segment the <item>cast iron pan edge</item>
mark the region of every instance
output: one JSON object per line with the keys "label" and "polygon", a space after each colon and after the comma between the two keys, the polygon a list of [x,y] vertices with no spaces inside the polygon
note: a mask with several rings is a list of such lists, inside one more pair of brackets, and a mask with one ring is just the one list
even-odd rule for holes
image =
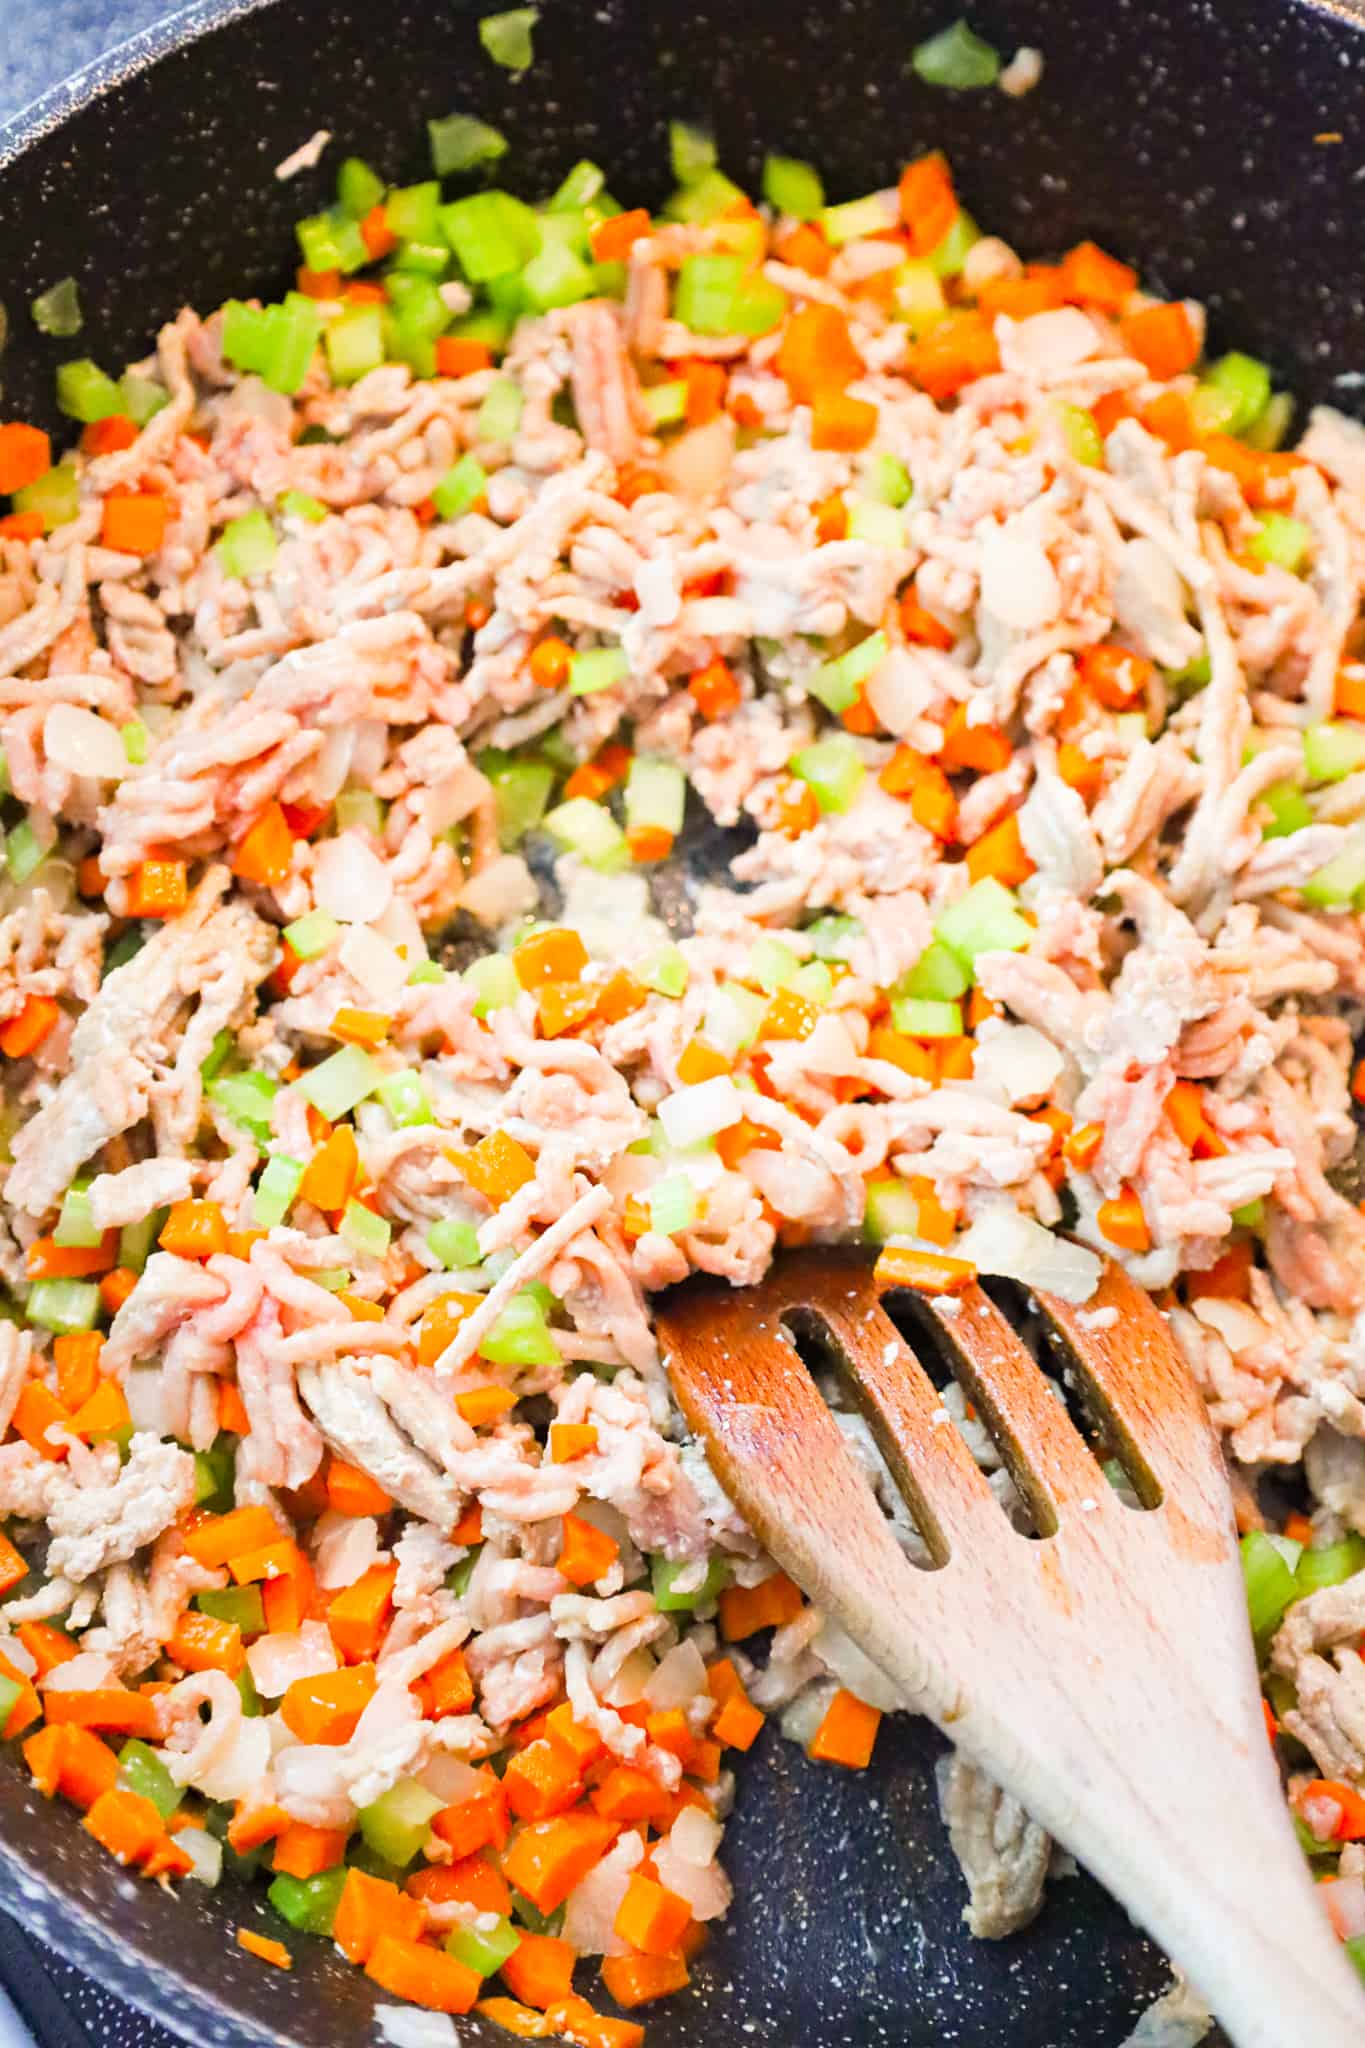
{"label": "cast iron pan edge", "polygon": [[[1365,265],[1355,132],[1365,40],[1348,10],[1256,0],[1155,0],[1140,10],[1128,0],[979,0],[972,23],[1004,48],[1043,43],[1048,67],[1041,93],[1015,107],[995,95],[933,96],[905,79],[905,52],[957,10],[944,0],[703,0],[683,13],[672,0],[546,0],[535,69],[517,86],[477,56],[469,0],[386,0],[379,30],[371,0],[200,0],[47,95],[0,133],[0,279],[14,321],[3,373],[6,412],[50,418],[53,363],[85,350],[114,365],[144,352],[155,326],[182,302],[278,288],[290,258],[289,222],[327,200],[337,148],[318,172],[278,187],[269,168],[320,126],[400,180],[424,175],[420,121],[459,106],[508,128],[515,141],[513,182],[543,193],[580,154],[600,156],[624,198],[660,196],[669,114],[712,119],[728,166],[753,178],[766,144],[821,161],[837,198],[880,184],[912,149],[943,143],[959,162],[968,203],[1030,255],[1091,234],[1135,257],[1166,291],[1203,291],[1222,339],[1267,354],[1295,390],[1351,406],[1365,359]],[[1007,1945],[974,1944],[960,1928],[962,1892],[934,1811],[931,1762],[943,1745],[923,1722],[889,1727],[869,1778],[815,1771],[771,1734],[746,1764],[727,1848],[738,1904],[699,1970],[700,1988],[650,2014],[650,2048],[696,2048],[724,2033],[761,2048],[976,2048],[999,2037],[1015,2048],[1113,2048],[1167,1979],[1164,1966],[1114,1905],[1085,1878],[1058,1884],[1036,1929]],[[0,1907],[110,1988],[208,2048],[324,2048],[369,2034],[378,1993],[322,1944],[299,1940],[292,1974],[272,1972],[235,1948],[237,1924],[274,1925],[257,1892],[184,1886],[178,1900],[125,1877],[74,1822],[33,1795],[16,1758],[0,1761]],[[82,283],[88,328],[75,346],[41,342],[17,309],[67,270]],[[461,2020],[461,2042],[506,2048],[502,2031]]]}

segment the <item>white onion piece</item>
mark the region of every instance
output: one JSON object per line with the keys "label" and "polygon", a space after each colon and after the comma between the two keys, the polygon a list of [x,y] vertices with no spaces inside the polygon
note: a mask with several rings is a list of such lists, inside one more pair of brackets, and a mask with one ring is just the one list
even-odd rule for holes
{"label": "white onion piece", "polygon": [[338,953],[340,963],[362,988],[370,1002],[383,1012],[390,1011],[406,986],[409,970],[407,963],[392,944],[369,925],[356,923],[344,934]]}
{"label": "white onion piece", "polygon": [[246,418],[262,421],[286,441],[292,437],[293,408],[289,399],[270,388],[259,377],[252,375],[241,379],[219,403],[219,416],[226,420]]}
{"label": "white onion piece", "polygon": [[926,664],[906,648],[895,648],[867,679],[863,690],[868,704],[886,730],[900,739],[909,736],[935,700],[937,692],[926,670]]}
{"label": "white onion piece", "polygon": [[735,422],[723,412],[712,421],[684,432],[673,441],[656,467],[679,495],[700,501],[720,495],[727,485],[735,448]]}
{"label": "white onion piece", "polygon": [[182,1828],[177,1835],[177,1841],[191,1859],[192,1869],[187,1875],[210,1887],[216,1886],[221,1878],[223,1863],[223,1844],[203,1827]]}
{"label": "white onion piece", "polygon": [[604,1695],[606,1703],[615,1708],[637,1704],[643,1699],[647,1685],[656,1667],[655,1660],[647,1649],[640,1648],[626,1657]]}
{"label": "white onion piece", "polygon": [[1062,1053],[1042,1032],[1031,1026],[988,1020],[979,1030],[972,1074],[976,1083],[998,1088],[1009,1105],[1048,1097],[1064,1066]]}
{"label": "white onion piece", "polygon": [[733,1894],[730,1882],[720,1864],[714,1861],[701,1867],[690,1861],[674,1846],[671,1836],[655,1847],[654,1859],[660,1883],[686,1900],[696,1920],[703,1921],[720,1917],[728,1910]]}
{"label": "white onion piece", "polygon": [[989,529],[982,546],[980,581],[981,609],[1016,632],[1037,631],[1056,617],[1062,599],[1056,574],[1037,536],[1017,522]]}
{"label": "white onion piece", "polygon": [[827,1620],[811,1643],[812,1650],[826,1665],[842,1686],[868,1705],[885,1712],[893,1712],[904,1707],[905,1701],[879,1667],[833,1622]]}
{"label": "white onion piece", "polygon": [[199,1773],[192,1782],[210,1799],[235,1801],[249,1795],[271,1762],[271,1736],[264,1717],[244,1718],[228,1754]]}
{"label": "white onion piece", "polygon": [[482,1781],[478,1772],[468,1763],[447,1752],[436,1752],[421,1771],[419,1781],[426,1790],[448,1804],[456,1804],[473,1795]]}
{"label": "white onion piece", "polygon": [[651,912],[648,880],[638,872],[629,871],[615,875],[603,874],[566,853],[555,862],[555,879],[564,897],[563,922],[577,930],[587,951],[596,959],[623,961],[642,958],[670,940],[669,928]]}
{"label": "white onion piece", "polygon": [[565,1908],[564,1937],[580,1954],[620,1955],[628,1952],[628,1944],[616,1933],[614,1924],[628,1888],[632,1871],[639,1865],[644,1853],[644,1841],[639,1831],[631,1831],[621,1836],[610,1851],[569,1895]]}
{"label": "white onion piece", "polygon": [[816,1680],[797,1695],[784,1710],[779,1724],[782,1736],[804,1748],[808,1747],[821,1725],[837,1687],[833,1681]]}
{"label": "white onion piece", "polygon": [[491,861],[464,885],[457,900],[460,907],[484,924],[497,927],[534,909],[538,901],[538,890],[526,862],[517,854],[504,854]]}
{"label": "white onion piece", "polygon": [[719,1076],[679,1090],[659,1103],[657,1113],[669,1143],[678,1150],[689,1149],[741,1121],[744,1114],[744,1097],[729,1076]]}
{"label": "white onion piece", "polygon": [[47,761],[73,775],[108,780],[122,778],[128,774],[130,765],[120,732],[92,711],[76,705],[56,704],[48,710],[43,726],[43,747]]}
{"label": "white onion piece", "polygon": [[43,1681],[43,1690],[87,1690],[105,1688],[121,1688],[121,1682],[112,1659],[103,1652],[91,1650],[82,1652],[54,1667]]}
{"label": "white onion piece", "polygon": [[1053,1234],[1035,1221],[1001,1205],[980,1217],[953,1248],[955,1256],[971,1260],[980,1272],[1016,1280],[1025,1285],[1049,1289],[1070,1302],[1088,1301],[1098,1284],[1102,1268],[1097,1254]]}
{"label": "white onion piece", "polygon": [[427,958],[427,948],[417,916],[410,903],[400,895],[395,894],[392,902],[382,918],[376,921],[373,928],[403,954],[408,968]]}
{"label": "white onion piece", "polygon": [[321,1516],[314,1530],[314,1568],[318,1584],[327,1589],[347,1587],[354,1584],[378,1558],[378,1526],[376,1518],[344,1516],[329,1510]]}
{"label": "white onion piece", "polygon": [[384,915],[392,899],[393,887],[385,864],[357,831],[347,831],[318,845],[314,862],[313,883],[315,905],[345,923],[368,924]]}
{"label": "white onion piece", "polygon": [[36,1659],[28,1647],[15,1636],[5,1635],[0,1645],[8,1661],[25,1677],[33,1677],[37,1669]]}
{"label": "white onion piece", "polygon": [[294,1681],[323,1675],[337,1670],[337,1657],[329,1632],[322,1622],[306,1622],[299,1631],[274,1633],[261,1636],[247,1649],[246,1658],[254,1683],[264,1698],[280,1699]]}
{"label": "white onion piece", "polygon": [[698,1868],[704,1868],[713,1862],[722,1840],[723,1830],[719,1822],[710,1814],[697,1807],[689,1806],[680,1813],[668,1836],[670,1847],[686,1862]]}
{"label": "white onion piece", "polygon": [[1077,308],[1061,308],[1040,313],[1017,322],[1003,349],[1009,367],[1028,372],[1065,370],[1095,355],[1099,347],[1099,334],[1093,321]]}
{"label": "white onion piece", "polygon": [[706,1667],[699,1652],[690,1641],[677,1645],[665,1655],[646,1684],[644,1697],[657,1710],[664,1711],[687,1706],[707,1689]]}
{"label": "white onion piece", "polygon": [[458,2036],[450,2015],[409,2006],[377,2005],[374,2009],[374,2018],[381,2034],[391,2048],[457,2048]]}
{"label": "white onion piece", "polygon": [[125,1373],[123,1387],[134,1431],[151,1431],[159,1436],[174,1435],[168,1423],[160,1366],[134,1366]]}
{"label": "white onion piece", "polygon": [[1325,1905],[1334,1930],[1343,1941],[1365,1934],[1365,1880],[1358,1878],[1340,1878],[1325,1881],[1317,1886],[1317,1895]]}

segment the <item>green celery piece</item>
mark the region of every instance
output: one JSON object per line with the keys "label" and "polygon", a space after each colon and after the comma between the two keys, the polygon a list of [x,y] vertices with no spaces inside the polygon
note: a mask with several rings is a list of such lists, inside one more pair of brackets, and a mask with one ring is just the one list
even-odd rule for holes
{"label": "green celery piece", "polygon": [[1089,409],[1063,401],[1057,401],[1054,408],[1068,451],[1074,460],[1085,466],[1099,467],[1103,465],[1103,440],[1093,415]]}
{"label": "green celery piece", "polygon": [[23,1692],[23,1682],[16,1678],[0,1674],[0,1734],[7,1730],[10,1717]]}
{"label": "green celery piece", "polygon": [[849,915],[832,913],[821,916],[806,927],[803,935],[809,942],[816,958],[820,960],[846,960],[852,946],[863,933],[863,928],[859,920]]}
{"label": "green celery piece", "polygon": [[499,1918],[495,1926],[486,1930],[475,1928],[457,1928],[446,1936],[443,1944],[447,1952],[466,1967],[485,1977],[492,1975],[513,1955],[521,1943],[522,1936],[506,1918]]}
{"label": "green celery piece", "polygon": [[1263,836],[1267,839],[1287,836],[1312,824],[1314,815],[1306,797],[1295,784],[1285,781],[1274,785],[1262,793],[1261,801],[1271,813],[1271,822],[1263,828]]}
{"label": "green celery piece", "polygon": [[263,1711],[260,1696],[255,1685],[249,1666],[244,1665],[238,1673],[235,1681],[242,1704],[242,1710],[245,1717],[250,1718],[259,1717]]}
{"label": "green celery piece", "polygon": [[1264,1197],[1257,1199],[1232,1211],[1232,1221],[1237,1227],[1252,1230],[1259,1230],[1264,1226],[1266,1214]]}
{"label": "green celery piece", "polygon": [[629,673],[628,657],[620,647],[600,647],[575,652],[569,662],[569,689],[572,696],[586,696],[613,686]]}
{"label": "green celery piece", "polygon": [[305,1169],[305,1163],[277,1152],[268,1159],[260,1175],[253,1198],[253,1223],[257,1228],[270,1229],[282,1223],[298,1192]]}
{"label": "green celery piece", "polygon": [[524,405],[524,397],[520,386],[510,378],[501,378],[490,387],[480,408],[476,423],[476,432],[482,442],[511,442],[518,430]]}
{"label": "green celery piece", "polygon": [[349,308],[328,324],[325,335],[325,345],[329,369],[334,383],[341,385],[353,384],[385,362],[385,350],[382,310],[378,305],[358,305]]}
{"label": "green celery piece", "polygon": [[1342,852],[1313,873],[1303,884],[1300,892],[1306,902],[1319,909],[1342,909],[1351,905],[1358,891],[1365,889],[1365,836],[1357,834]]}
{"label": "green celery piece", "polygon": [[500,954],[488,954],[471,962],[464,970],[461,978],[475,992],[474,1015],[481,1018],[494,1010],[515,1003],[521,994],[521,986],[510,959]]}
{"label": "green celery piece", "polygon": [[1301,1554],[1295,1572],[1296,1598],[1342,1583],[1365,1569],[1365,1539],[1355,1534],[1350,1534],[1342,1540],[1319,1548],[1306,1548]]}
{"label": "green celery piece", "polygon": [[477,1230],[473,1224],[457,1218],[442,1218],[431,1224],[426,1239],[428,1246],[446,1270],[457,1270],[470,1268],[478,1264],[480,1256]]}
{"label": "green celery piece", "polygon": [[124,402],[125,411],[139,427],[144,426],[169,402],[169,392],[159,380],[127,371],[120,380],[119,386]]}
{"label": "green celery piece", "polygon": [[376,1093],[397,1128],[408,1128],[435,1122],[429,1097],[420,1076],[408,1069],[386,1075],[380,1082]]}
{"label": "green celery piece", "polygon": [[902,507],[911,499],[913,487],[908,471],[900,459],[883,451],[874,455],[868,461],[863,477],[863,488],[873,501],[897,508]]}
{"label": "green celery piece", "polygon": [[680,120],[671,120],[669,126],[669,149],[672,172],[679,185],[686,186],[696,183],[717,166],[717,149],[713,138],[702,129]]}
{"label": "green celery piece", "polygon": [[530,1932],[555,1937],[559,1936],[564,1923],[564,1907],[558,1907],[548,1915],[544,1915],[523,1895],[513,1887],[509,1887],[512,1899],[512,1914],[515,1920]]}
{"label": "green celery piece", "polygon": [[479,1345],[480,1356],[490,1364],[515,1366],[556,1365],[559,1361],[559,1353],[549,1329],[545,1309],[528,1288],[513,1297]]}
{"label": "green celery piece", "polygon": [[832,660],[821,665],[806,678],[805,688],[835,715],[840,715],[856,702],[862,685],[885,661],[889,653],[889,639],[884,631],[876,631]]}
{"label": "green celery piece", "polygon": [[34,1280],[30,1285],[25,1311],[29,1324],[57,1335],[71,1334],[95,1328],[100,1312],[99,1288],[93,1281],[59,1278]]}
{"label": "green celery piece", "polygon": [[1312,532],[1305,522],[1282,512],[1270,511],[1261,515],[1247,549],[1255,559],[1267,565],[1278,566],[1294,574],[1300,573],[1312,548]]}
{"label": "green celery piece", "polygon": [[535,758],[521,759],[503,756],[492,765],[482,756],[480,764],[493,787],[499,840],[503,849],[509,851],[519,846],[525,834],[539,826],[545,816],[556,778],[555,770],[548,762]]}
{"label": "green celery piece", "polygon": [[439,178],[462,173],[484,164],[495,162],[507,153],[509,146],[506,136],[493,126],[473,116],[457,113],[444,118],[427,121],[433,167]]}
{"label": "green celery piece", "polygon": [[803,161],[779,155],[769,155],[765,160],[762,176],[763,197],[777,212],[802,221],[813,220],[825,205],[823,185],[819,174],[813,166]]}
{"label": "green celery piece", "polygon": [[960,19],[947,29],[919,44],[913,51],[911,61],[915,73],[928,86],[957,90],[976,90],[993,86],[999,77],[1001,64],[998,52],[972,32],[966,21]]}
{"label": "green celery piece", "polygon": [[77,1179],[68,1190],[63,1199],[58,1219],[52,1234],[54,1243],[61,1248],[90,1249],[100,1246],[104,1232],[94,1221],[91,1211],[87,1179]]}
{"label": "green celery piece", "polygon": [[599,166],[590,160],[584,159],[576,163],[566,175],[548,203],[550,213],[576,212],[590,207],[599,200],[605,189],[605,174]]}
{"label": "green celery piece", "polygon": [[690,1227],[696,1222],[699,1208],[696,1188],[686,1175],[673,1175],[654,1183],[648,1192],[647,1204],[651,1230],[662,1236],[670,1236]]}
{"label": "green celery piece", "polygon": [[330,1938],[347,1875],[346,1867],[342,1865],[305,1880],[282,1874],[275,1877],[267,1894],[270,1904],[290,1926],[301,1932]]}
{"label": "green celery piece", "polygon": [[104,418],[123,415],[126,404],[118,385],[88,357],[63,363],[57,370],[57,403],[62,411],[82,424],[92,424]]}
{"label": "green celery piece", "polygon": [[30,484],[23,486],[12,495],[13,509],[18,512],[37,512],[42,519],[45,533],[74,520],[79,510],[79,489],[76,470],[70,461],[62,461]]}
{"label": "green celery piece", "polygon": [[561,846],[599,870],[614,872],[627,867],[630,858],[625,836],[606,806],[587,798],[573,798],[546,813],[543,822],[544,830]]}
{"label": "green celery piece", "polygon": [[449,272],[450,252],[445,242],[431,243],[409,240],[401,243],[392,260],[393,273],[421,274],[433,280],[443,280]]}
{"label": "green celery piece", "polygon": [[456,520],[475,507],[484,497],[488,482],[487,472],[472,453],[466,452],[447,472],[432,492],[432,499],[441,518],[448,521]]}
{"label": "green celery piece", "polygon": [[865,765],[851,734],[835,732],[798,751],[789,764],[792,774],[810,787],[822,812],[844,812],[851,806],[865,777]]}
{"label": "green celery piece", "polygon": [[358,1046],[344,1046],[337,1052],[306,1072],[296,1084],[303,1095],[330,1122],[337,1122],[377,1089],[382,1072],[368,1052]]}
{"label": "green celery piece", "polygon": [[159,1209],[135,1223],[122,1226],[119,1239],[118,1264],[138,1273],[142,1271],[163,1227],[168,1211]]}
{"label": "green celery piece", "polygon": [[292,952],[301,960],[307,960],[320,956],[332,946],[340,935],[341,925],[328,912],[313,910],[284,927],[284,937]]}
{"label": "green celery piece", "polygon": [[60,339],[70,339],[82,330],[83,320],[77,284],[73,277],[67,276],[34,298],[29,309],[35,325],[44,335]]}
{"label": "green celery piece", "polygon": [[1278,1627],[1287,1608],[1297,1596],[1294,1574],[1278,1549],[1264,1532],[1253,1530],[1241,1538],[1240,1551],[1251,1627],[1259,1649],[1264,1648]]}
{"label": "green celery piece", "polygon": [[357,222],[338,207],[300,220],[295,225],[295,232],[305,268],[315,273],[339,272],[349,274],[363,269],[371,260],[369,250]]}
{"label": "green celery piece", "polygon": [[384,200],[386,189],[383,181],[373,169],[362,159],[352,156],[345,159],[339,168],[337,184],[338,204],[345,213],[356,219],[362,219]]}
{"label": "green celery piece", "polygon": [[922,1038],[947,1038],[962,1035],[963,1026],[960,1003],[951,1001],[905,996],[893,999],[891,1006],[892,1019],[895,1029],[911,1037]]}
{"label": "green celery piece", "polygon": [[682,998],[689,984],[689,972],[685,957],[676,945],[670,944],[663,947],[657,955],[636,970],[638,979],[654,991],[672,999]]}
{"label": "green celery piece", "polygon": [[883,233],[896,225],[895,209],[887,204],[880,193],[874,193],[842,204],[825,207],[818,218],[827,238],[836,248],[851,241]]}
{"label": "green celery piece", "polygon": [[953,950],[970,968],[978,954],[989,951],[1025,949],[1033,938],[1033,929],[1018,911],[1013,893],[990,876],[971,886],[961,899],[940,915],[934,928],[935,938]]}
{"label": "green celery piece", "polygon": [[1365,1982],[1365,1936],[1357,1935],[1347,1939],[1343,1945],[1345,1954],[1360,1976]]}
{"label": "green celery piece", "polygon": [[867,1189],[864,1218],[864,1234],[871,1243],[881,1244],[896,1236],[917,1236],[919,1227],[919,1207],[917,1199],[905,1183],[894,1178],[870,1182]]}
{"label": "green celery piece", "polygon": [[[718,170],[712,168],[692,182],[680,186],[667,202],[665,212],[668,217],[685,224],[702,225],[717,223],[745,200],[745,195],[735,183]],[[756,257],[761,243],[761,223],[735,220],[734,225],[745,229],[746,244],[752,257]],[[752,227],[759,227],[759,237],[755,238],[746,232]]]}
{"label": "green celery piece", "polygon": [[479,37],[485,51],[496,64],[519,75],[529,67],[533,60],[532,33],[540,17],[540,10],[534,6],[525,6],[484,17],[479,24]]}
{"label": "green celery piece", "polygon": [[443,1802],[414,1779],[401,1780],[370,1805],[360,1809],[358,1819],[362,1837],[371,1850],[387,1862],[403,1868],[418,1855],[429,1837],[431,1819],[441,1808]]}
{"label": "green celery piece", "polygon": [[385,204],[385,220],[390,232],[401,242],[411,241],[434,246],[442,240],[439,217],[441,201],[441,189],[437,180],[429,180],[412,186],[399,188],[390,193]]}
{"label": "green celery piece", "polygon": [[155,1807],[164,1823],[173,1816],[184,1799],[184,1788],[176,1782],[156,1752],[147,1743],[131,1737],[118,1752],[118,1784],[124,1789],[149,1800]]}
{"label": "green celery piece", "polygon": [[674,313],[680,323],[695,333],[720,335],[734,332],[733,307],[744,281],[744,264],[740,257],[723,254],[698,253],[686,258],[680,267],[675,296]]}
{"label": "green celery piece", "polygon": [[206,1091],[209,1100],[231,1121],[247,1131],[262,1145],[269,1139],[271,1131],[271,1106],[279,1085],[264,1073],[249,1071],[220,1076],[210,1083]]}
{"label": "green celery piece", "polygon": [[674,1592],[674,1583],[680,1576],[695,1569],[694,1561],[674,1561],[657,1554],[651,1560],[652,1594],[656,1608],[663,1612],[691,1612],[714,1603],[730,1581],[732,1573],[729,1563],[721,1556],[712,1559],[700,1583],[692,1591]]}
{"label": "green celery piece", "polygon": [[209,1450],[195,1453],[195,1506],[211,1506],[215,1512],[223,1511],[231,1505],[235,1471],[235,1450],[232,1438],[218,1440]]}
{"label": "green celery piece", "polygon": [[10,879],[18,885],[32,877],[43,864],[51,850],[51,845],[40,838],[29,817],[25,816],[11,830],[4,852]]}
{"label": "green celery piece", "polygon": [[1271,394],[1270,373],[1265,364],[1239,351],[1231,351],[1209,366],[1195,393],[1192,403],[1195,423],[1201,432],[1222,432],[1234,435],[1242,434],[1259,419],[1269,402]]}
{"label": "green celery piece", "polygon": [[439,209],[440,227],[453,250],[468,281],[479,283],[522,269],[540,245],[540,232],[534,211],[508,193],[495,189],[450,202]]}
{"label": "green celery piece", "polygon": [[940,242],[929,253],[926,260],[936,276],[947,279],[960,276],[969,251],[981,238],[980,231],[972,217],[963,209],[959,209],[952,225]]}
{"label": "green celery piece", "polygon": [[273,563],[278,545],[268,514],[260,507],[229,522],[215,547],[227,576],[246,581],[265,572]]}
{"label": "green celery piece", "polygon": [[625,789],[625,812],[627,828],[654,826],[676,835],[683,827],[686,797],[686,776],[677,764],[661,756],[637,753],[632,758]]}
{"label": "green celery piece", "polygon": [[913,997],[954,1002],[967,992],[972,982],[972,973],[959,954],[940,940],[930,944],[911,971],[898,986],[897,994]]}
{"label": "green celery piece", "polygon": [[387,1252],[393,1228],[389,1222],[358,1201],[352,1200],[347,1203],[341,1219],[338,1233],[362,1254],[379,1258]]}
{"label": "green celery piece", "polygon": [[763,936],[753,943],[750,953],[746,978],[754,979],[763,991],[770,995],[791,987],[800,970],[800,961],[797,955],[781,941],[771,936]]}

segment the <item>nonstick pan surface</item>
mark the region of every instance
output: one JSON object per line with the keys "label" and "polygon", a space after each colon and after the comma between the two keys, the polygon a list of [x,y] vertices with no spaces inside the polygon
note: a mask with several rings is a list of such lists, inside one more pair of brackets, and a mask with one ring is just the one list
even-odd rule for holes
{"label": "nonstick pan surface", "polygon": [[[1250,348],[1303,397],[1358,411],[1365,388],[1364,27],[1352,11],[1265,1],[981,0],[972,25],[1008,52],[1027,41],[1045,50],[1044,83],[1025,100],[929,92],[908,71],[909,50],[956,11],[943,0],[543,0],[533,70],[515,83],[480,54],[467,0],[208,0],[140,39],[0,130],[0,286],[12,335],[0,369],[5,413],[59,425],[50,400],[55,362],[80,351],[115,367],[145,352],[158,324],[182,304],[278,290],[295,260],[291,221],[327,201],[340,149],[355,149],[396,181],[427,175],[423,121],[459,108],[496,122],[514,139],[508,181],[531,195],[549,190],[580,155],[600,160],[623,201],[659,200],[667,184],[666,122],[679,114],[713,126],[729,172],[752,181],[768,147],[815,159],[836,198],[884,184],[913,152],[944,146],[974,215],[1031,256],[1092,236],[1137,262],[1161,290],[1205,298],[1218,344]],[[1169,1975],[1124,1914],[1084,1876],[1055,1883],[1036,1927],[1004,1945],[975,1943],[960,1926],[963,1889],[936,1816],[931,1766],[943,1743],[925,1723],[888,1725],[869,1774],[817,1770],[771,1733],[746,1761],[726,1848],[737,1904],[699,1965],[694,1989],[650,2013],[650,2048],[986,2048],[1116,2048]],[[0,1903],[91,1974],[205,2048],[286,2042],[317,2048],[371,2036],[375,1988],[321,1943],[300,1942],[287,1978],[240,1953],[234,1928],[269,1921],[259,1893],[185,1885],[178,1900],[125,1876],[73,1822],[33,1794],[15,1758],[0,1758]],[[44,342],[22,311],[33,294],[67,273],[79,279],[87,323],[78,345]],[[320,169],[280,186],[272,166],[320,127],[338,138]],[[457,2023],[462,2048],[506,2048],[507,2035],[470,2017]],[[727,844],[714,837],[693,844],[693,871],[725,864]]]}

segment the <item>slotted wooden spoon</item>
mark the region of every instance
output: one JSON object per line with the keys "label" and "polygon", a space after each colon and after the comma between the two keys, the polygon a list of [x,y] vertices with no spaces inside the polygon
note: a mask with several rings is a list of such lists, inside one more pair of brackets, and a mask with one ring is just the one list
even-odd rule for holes
{"label": "slotted wooden spoon", "polygon": [[[1095,1874],[1192,1978],[1240,2048],[1357,2048],[1365,2031],[1365,1996],[1317,1901],[1289,1820],[1264,1725],[1224,1465],[1199,1392],[1151,1300],[1112,1262],[1084,1311],[1048,1293],[1035,1296],[1064,1370],[1132,1477],[1142,1508],[1125,1506],[1014,1328],[978,1285],[945,1314],[917,1297],[912,1315],[994,1434],[1039,1533],[1032,1540],[1014,1529],[943,1408],[937,1388],[888,1315],[866,1255],[814,1249],[789,1256],[751,1291],[693,1279],[659,1302],[657,1319],[675,1392],[719,1479],[781,1566],[870,1656],[915,1709],[926,1714]],[[916,1569],[901,1549],[788,1333],[814,1336],[847,1375],[924,1535],[936,1569]]]}

